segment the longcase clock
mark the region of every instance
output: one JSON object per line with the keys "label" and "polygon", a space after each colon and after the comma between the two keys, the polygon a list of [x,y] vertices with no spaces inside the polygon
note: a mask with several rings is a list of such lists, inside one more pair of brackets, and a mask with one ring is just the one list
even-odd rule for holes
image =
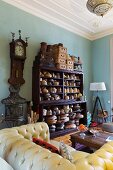
{"label": "longcase clock", "polygon": [[18,85],[20,86],[25,83],[25,81],[23,77],[23,73],[24,65],[26,57],[26,48],[28,44],[27,43],[27,37],[26,39],[26,43],[25,41],[21,39],[21,32],[19,29],[19,39],[14,40],[14,36],[15,36],[13,32],[12,35],[12,42],[10,42],[10,52],[11,64],[10,79],[9,77],[8,82],[12,85]]}

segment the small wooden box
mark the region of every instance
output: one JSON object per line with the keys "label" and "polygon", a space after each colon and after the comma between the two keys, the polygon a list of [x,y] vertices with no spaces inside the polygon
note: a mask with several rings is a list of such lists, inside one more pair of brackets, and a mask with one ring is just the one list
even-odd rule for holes
{"label": "small wooden box", "polygon": [[66,64],[58,64],[55,66],[59,69],[66,69]]}
{"label": "small wooden box", "polygon": [[73,70],[73,65],[66,65],[67,70]]}
{"label": "small wooden box", "polygon": [[55,59],[62,59],[66,60],[66,54],[62,53],[55,53],[54,56]]}
{"label": "small wooden box", "polygon": [[67,60],[67,65],[73,65],[74,64],[73,60]]}
{"label": "small wooden box", "polygon": [[58,47],[55,47],[54,51],[57,53],[62,53],[67,54],[67,48],[60,46],[56,46]]}
{"label": "small wooden box", "polygon": [[62,64],[66,64],[66,60],[63,58],[59,58],[55,60],[55,63]]}

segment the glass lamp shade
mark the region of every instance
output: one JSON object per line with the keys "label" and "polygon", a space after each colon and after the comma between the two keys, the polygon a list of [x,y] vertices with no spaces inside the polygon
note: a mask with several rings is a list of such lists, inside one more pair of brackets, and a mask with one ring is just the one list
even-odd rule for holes
{"label": "glass lamp shade", "polygon": [[90,83],[90,91],[102,91],[106,90],[106,87],[104,82],[97,82],[99,83],[95,82],[94,83]]}
{"label": "glass lamp shade", "polygon": [[113,6],[113,0],[88,0],[86,5],[89,11],[99,16],[102,16],[106,14]]}

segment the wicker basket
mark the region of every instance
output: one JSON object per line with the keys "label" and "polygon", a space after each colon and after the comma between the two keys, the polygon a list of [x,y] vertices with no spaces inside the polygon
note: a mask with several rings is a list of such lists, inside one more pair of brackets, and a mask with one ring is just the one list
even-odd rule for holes
{"label": "wicker basket", "polygon": [[66,60],[66,54],[64,53],[54,53],[54,59],[62,59]]}
{"label": "wicker basket", "polygon": [[57,58],[55,61],[56,64],[65,64],[66,66],[66,60],[62,58]]}
{"label": "wicker basket", "polygon": [[62,53],[67,54],[67,48],[60,46],[55,46],[54,49],[55,53]]}
{"label": "wicker basket", "polygon": [[64,64],[58,63],[60,64],[56,64],[56,67],[59,69],[66,69],[66,64]]}
{"label": "wicker basket", "polygon": [[74,64],[73,60],[67,60],[67,65],[74,65]]}
{"label": "wicker basket", "polygon": [[73,65],[68,65],[67,63],[66,68],[68,70],[72,70],[73,72],[73,67],[74,69]]}

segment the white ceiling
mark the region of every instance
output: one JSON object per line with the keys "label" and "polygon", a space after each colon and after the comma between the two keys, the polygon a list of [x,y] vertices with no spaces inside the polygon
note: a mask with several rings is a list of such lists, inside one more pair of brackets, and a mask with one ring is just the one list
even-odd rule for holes
{"label": "white ceiling", "polygon": [[87,10],[86,5],[87,0],[2,0],[4,1],[19,8],[23,10],[39,17],[57,25],[66,29],[77,34],[89,39],[92,40],[108,35],[113,33],[113,9],[110,10],[103,18],[91,13]]}

